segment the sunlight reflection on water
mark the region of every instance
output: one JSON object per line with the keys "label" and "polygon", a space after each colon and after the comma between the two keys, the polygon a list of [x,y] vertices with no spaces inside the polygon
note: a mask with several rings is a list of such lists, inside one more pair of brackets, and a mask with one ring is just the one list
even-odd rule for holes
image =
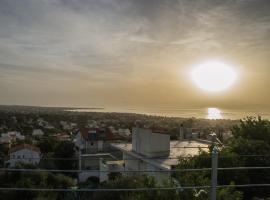
{"label": "sunlight reflection on water", "polygon": [[208,108],[207,120],[208,119],[223,119],[222,112],[217,108]]}

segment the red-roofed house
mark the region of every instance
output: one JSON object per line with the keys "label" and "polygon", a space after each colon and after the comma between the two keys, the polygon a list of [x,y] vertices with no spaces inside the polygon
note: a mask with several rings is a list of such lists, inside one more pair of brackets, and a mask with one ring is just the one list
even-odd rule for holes
{"label": "red-roofed house", "polygon": [[86,153],[94,153],[98,152],[103,151],[103,146],[104,134],[100,129],[94,128],[83,128],[85,129],[81,129],[76,136],[75,143],[76,146]]}
{"label": "red-roofed house", "polygon": [[105,151],[106,148],[109,148],[110,144],[109,146],[110,141],[114,141],[119,139],[122,138],[118,135],[112,132],[110,129],[106,128],[85,128],[80,130],[76,136],[75,141],[75,145],[79,148],[85,153],[95,153]]}
{"label": "red-roofed house", "polygon": [[28,144],[23,144],[21,145],[20,145],[10,148],[9,153],[9,155],[10,159],[4,163],[7,163],[5,164],[11,167],[15,167],[17,163],[25,163],[37,165],[40,161],[41,152],[40,152],[39,148],[36,147]]}

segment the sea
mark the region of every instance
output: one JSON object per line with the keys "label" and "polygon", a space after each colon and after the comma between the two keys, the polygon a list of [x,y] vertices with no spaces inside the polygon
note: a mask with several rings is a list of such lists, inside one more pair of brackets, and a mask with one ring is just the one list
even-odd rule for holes
{"label": "sea", "polygon": [[235,109],[229,109],[213,107],[203,108],[185,108],[187,109],[179,108],[138,108],[118,107],[103,107],[99,108],[87,108],[73,109],[69,111],[82,112],[99,112],[122,113],[130,113],[143,114],[157,116],[175,117],[188,118],[195,117],[193,118],[214,119],[212,120],[221,119],[230,119],[235,120],[242,119],[249,116],[256,117],[260,116],[264,119],[270,120],[270,110],[257,109],[252,110],[252,109],[248,110],[240,109],[239,110]]}

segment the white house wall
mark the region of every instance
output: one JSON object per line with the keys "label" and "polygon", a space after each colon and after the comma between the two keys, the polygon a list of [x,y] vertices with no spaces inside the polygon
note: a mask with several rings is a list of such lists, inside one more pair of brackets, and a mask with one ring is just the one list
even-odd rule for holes
{"label": "white house wall", "polygon": [[17,151],[10,154],[10,158],[9,162],[11,167],[13,167],[17,164],[16,163],[22,162],[25,163],[38,164],[40,161],[40,156],[38,152],[29,150],[30,149],[23,149],[18,151]]}
{"label": "white house wall", "polygon": [[[125,171],[143,171],[141,172],[135,172],[133,173],[127,172],[126,175],[137,174],[146,174],[155,178],[158,183],[162,183],[164,180],[168,180],[168,179],[170,176],[170,172],[165,172],[159,168],[155,166],[150,163],[146,162],[145,161],[132,156],[126,153],[123,153],[123,159],[125,162]],[[161,172],[158,172],[159,171]]]}
{"label": "white house wall", "polygon": [[142,154],[149,157],[153,157],[168,156],[170,152],[170,136],[165,134],[154,133],[149,129],[137,128],[137,127],[132,129],[132,150],[139,154]]}

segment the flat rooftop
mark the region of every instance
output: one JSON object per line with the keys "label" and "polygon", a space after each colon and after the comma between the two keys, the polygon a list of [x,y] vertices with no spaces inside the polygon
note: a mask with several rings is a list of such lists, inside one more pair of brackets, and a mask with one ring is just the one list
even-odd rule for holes
{"label": "flat rooftop", "polygon": [[106,164],[109,165],[113,165],[114,164],[119,165],[123,165],[124,163],[124,161],[122,160],[115,160],[117,161],[113,160],[115,161],[106,161]]}
{"label": "flat rooftop", "polygon": [[167,157],[162,157],[148,158],[145,156],[141,154],[139,154],[134,151],[132,151],[132,144],[130,143],[112,143],[111,146],[119,150],[128,154],[136,159],[143,160],[146,162],[150,163],[162,169],[171,169],[171,167],[177,165],[179,161],[178,157],[186,157],[190,156],[191,157],[199,154],[200,148],[204,151],[208,151],[208,146],[209,148],[210,142],[208,141],[198,140],[194,140],[190,140],[174,141],[170,141],[170,155]]}

